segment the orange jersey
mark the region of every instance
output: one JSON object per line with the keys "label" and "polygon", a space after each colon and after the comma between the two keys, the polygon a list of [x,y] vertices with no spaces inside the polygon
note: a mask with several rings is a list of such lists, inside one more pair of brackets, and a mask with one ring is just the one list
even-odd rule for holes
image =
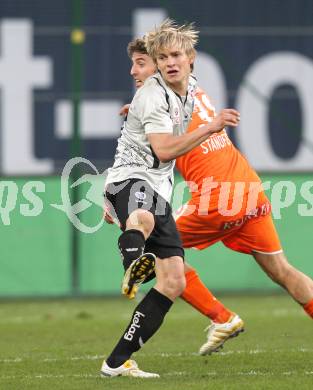
{"label": "orange jersey", "polygon": [[[271,208],[269,201],[262,190],[260,178],[241,154],[232,143],[225,130],[211,136],[199,146],[176,160],[176,166],[189,186],[192,192],[192,198],[175,213],[176,225],[181,236],[184,248],[192,248],[203,249],[221,241],[229,248],[242,253],[250,253],[257,252],[274,254],[282,251],[278,236],[270,214]],[[195,105],[192,120],[187,130],[189,133],[204,124],[211,122],[215,115],[215,110],[208,98],[202,90],[198,90],[195,97]]]}
{"label": "orange jersey", "polygon": [[[204,182],[209,183],[210,191],[210,208],[216,206],[217,204],[222,182],[230,182],[230,186],[229,199],[232,199],[236,182],[244,183],[244,194],[249,191],[249,182],[260,183],[260,179],[256,173],[234,145],[229,138],[225,130],[210,136],[202,144],[176,160],[176,166],[186,182],[192,182],[196,184],[197,191],[188,183],[191,189],[193,198],[198,197],[206,191]],[[207,95],[200,89],[198,89],[195,96],[195,105],[191,122],[186,132],[190,132],[202,125],[208,124],[216,116],[215,109],[212,105]],[[214,187],[207,181],[210,177],[215,183]]]}

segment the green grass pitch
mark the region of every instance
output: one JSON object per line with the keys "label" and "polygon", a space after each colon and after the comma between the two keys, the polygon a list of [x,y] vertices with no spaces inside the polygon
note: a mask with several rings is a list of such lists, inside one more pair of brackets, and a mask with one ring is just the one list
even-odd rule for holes
{"label": "green grass pitch", "polygon": [[276,389],[313,389],[313,321],[303,313],[302,309],[286,295],[268,296],[252,296],[248,295],[222,296],[224,303],[241,315],[246,324],[246,331],[238,337],[226,343],[222,352],[206,357],[197,356],[198,347],[205,341],[204,329],[208,324],[207,319],[185,303],[179,300],[168,315],[162,329],[134,357],[142,369],[160,373],[161,379],[107,378],[99,378],[99,370],[103,359],[111,350],[125,326],[136,303],[120,298],[29,301],[0,302],[0,390],[50,389],[59,390],[90,389],[141,389],[185,390],[194,389]]}

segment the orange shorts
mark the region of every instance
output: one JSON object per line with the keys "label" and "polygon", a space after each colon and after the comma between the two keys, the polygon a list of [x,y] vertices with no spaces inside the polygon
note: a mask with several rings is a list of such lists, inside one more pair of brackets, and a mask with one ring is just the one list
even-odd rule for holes
{"label": "orange shorts", "polygon": [[[199,215],[198,209],[199,199],[193,198],[178,211],[175,216],[177,228],[180,233],[184,248],[194,248],[202,250],[220,241],[227,247],[238,252],[249,254],[256,252],[272,254],[281,252],[282,250],[279,238],[271,216],[271,206],[269,201],[262,191],[259,196],[256,208],[247,213],[246,208],[247,200],[244,199],[242,210],[233,216],[223,216],[216,208],[207,210],[207,215]],[[191,214],[191,207],[195,209]]]}

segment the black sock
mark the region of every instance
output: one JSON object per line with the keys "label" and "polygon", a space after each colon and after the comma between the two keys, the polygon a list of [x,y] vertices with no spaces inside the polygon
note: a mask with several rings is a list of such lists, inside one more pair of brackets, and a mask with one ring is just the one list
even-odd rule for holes
{"label": "black sock", "polygon": [[122,257],[123,265],[125,270],[128,268],[132,261],[136,259],[142,255],[144,250],[145,242],[145,238],[142,232],[133,228],[122,233],[118,240],[118,244],[120,252]]}
{"label": "black sock", "polygon": [[136,308],[133,314],[132,319],[118,343],[111,354],[106,361],[109,367],[116,368],[122,365],[132,354],[140,349],[145,342],[155,334],[161,325],[167,312],[168,312],[173,302],[163,294],[152,288]]}

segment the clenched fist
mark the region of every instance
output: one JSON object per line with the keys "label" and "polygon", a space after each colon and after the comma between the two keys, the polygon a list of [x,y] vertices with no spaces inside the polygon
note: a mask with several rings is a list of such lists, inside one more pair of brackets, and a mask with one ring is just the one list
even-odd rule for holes
{"label": "clenched fist", "polygon": [[240,113],[234,109],[223,109],[213,120],[210,124],[210,129],[212,133],[218,132],[224,129],[224,127],[228,126],[237,127],[240,121]]}

